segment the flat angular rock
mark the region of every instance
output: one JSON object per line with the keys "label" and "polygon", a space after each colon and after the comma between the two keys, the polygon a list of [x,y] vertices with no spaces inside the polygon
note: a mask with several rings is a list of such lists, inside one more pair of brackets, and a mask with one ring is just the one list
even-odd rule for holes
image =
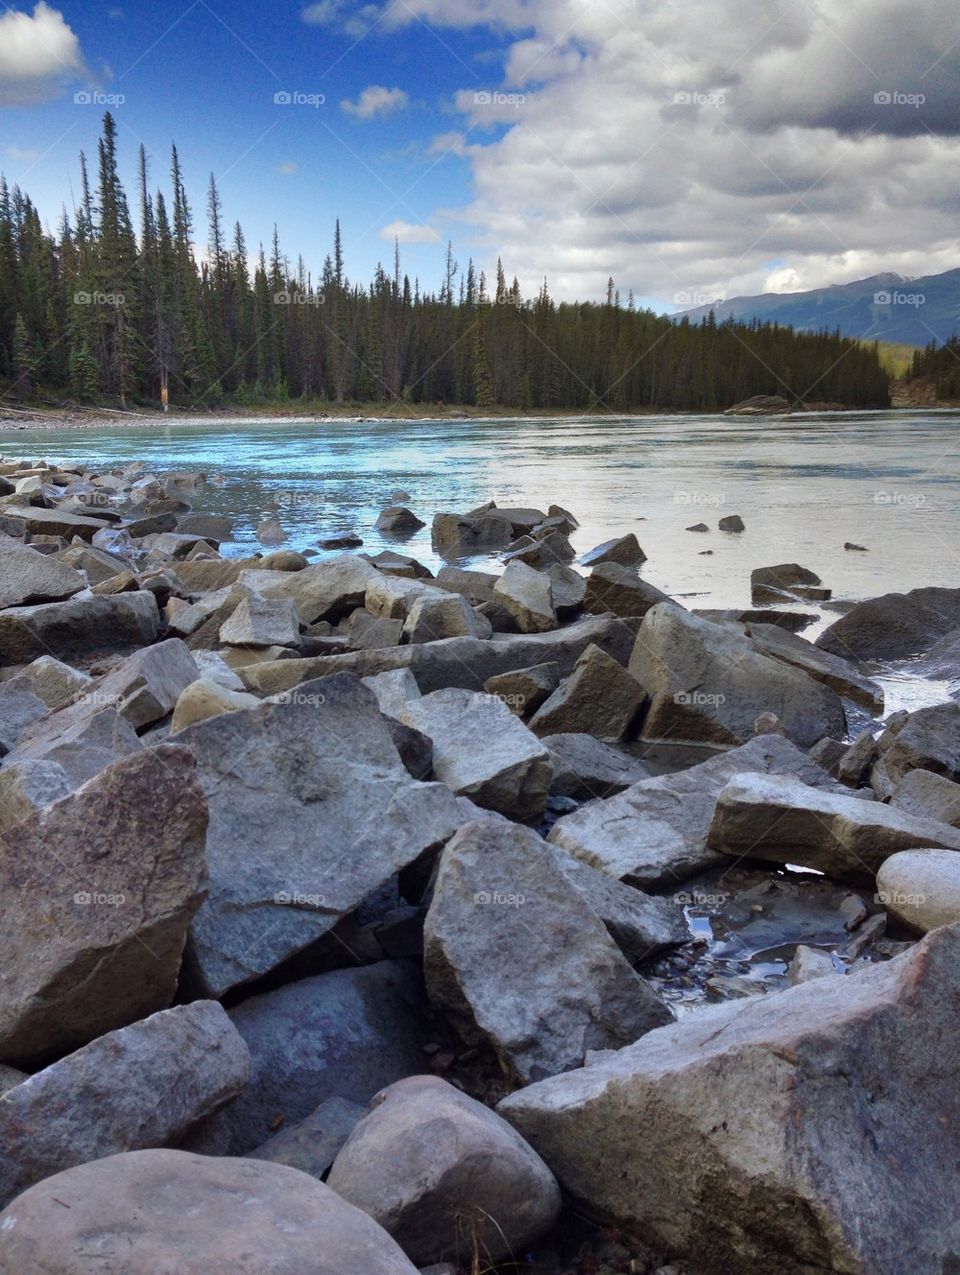
{"label": "flat angular rock", "polygon": [[581,801],[610,797],[641,781],[650,777],[650,771],[639,758],[584,733],[562,733],[541,737],[541,741],[548,751],[553,771],[550,790],[551,796],[562,796]]}
{"label": "flat angular rock", "polygon": [[212,678],[204,677],[189,684],[178,697],[170,725],[171,734],[175,734],[196,723],[224,713],[234,712],[259,707],[260,700],[246,692],[231,690]]}
{"label": "flat angular rock", "polygon": [[586,613],[612,613],[622,617],[633,616],[643,616],[653,605],[670,600],[667,595],[639,577],[635,569],[612,561],[595,566],[587,582],[583,606]]}
{"label": "flat angular rock", "polygon": [[86,582],[82,574],[54,558],[12,540],[6,540],[0,547],[0,608],[58,601],[68,598],[85,587]]}
{"label": "flat angular rock", "polygon": [[883,763],[889,777],[895,782],[912,770],[920,768],[943,776],[954,781],[960,780],[960,704],[949,702],[912,712],[883,753]]}
{"label": "flat angular rock", "polygon": [[728,781],[738,774],[757,772],[792,776],[804,784],[836,792],[858,801],[799,749],[779,735],[765,735],[698,765],[676,773],[642,780],[618,795],[603,801],[595,801],[558,820],[547,839],[589,864],[642,889],[674,887],[685,878],[723,863],[725,858],[706,844],[718,797]]}
{"label": "flat angular rock", "polygon": [[240,603],[220,629],[220,642],[229,645],[248,645],[264,647],[276,645],[296,648],[300,641],[300,630],[297,606],[292,598],[264,598],[252,593]]}
{"label": "flat angular rock", "polygon": [[0,530],[5,530],[8,526],[19,534],[53,534],[69,539],[78,536],[88,542],[104,525],[100,519],[76,515],[56,510],[24,505],[20,506],[6,505],[0,512]]}
{"label": "flat angular rock", "polygon": [[398,645],[402,638],[404,623],[403,619],[393,619],[372,616],[364,610],[360,609],[353,612],[349,620],[341,624],[346,623],[345,639],[346,645],[353,650],[366,650],[385,649]]}
{"label": "flat angular rock", "polygon": [[63,602],[11,608],[0,612],[0,664],[25,664],[42,655],[52,655],[70,662],[72,658],[87,658],[150,644],[159,633],[159,612],[152,592],[139,592],[97,597],[77,596]]}
{"label": "flat angular rock", "polygon": [[794,591],[798,586],[802,588],[817,587],[822,584],[820,577],[810,570],[795,563],[791,563],[755,569],[751,572],[751,584],[752,602],[757,605],[761,605],[784,592]]}
{"label": "flat angular rock", "polygon": [[477,1250],[492,1264],[521,1253],[552,1228],[560,1214],[560,1191],[550,1170],[509,1124],[488,1108],[436,1076],[422,1075],[398,1081],[378,1094],[336,1158],[328,1182],[336,1193],[368,1214],[396,1239],[407,1255],[420,1265],[450,1256],[468,1261]]}
{"label": "flat angular rock", "polygon": [[442,784],[415,784],[405,768],[372,693],[349,675],[312,681],[283,694],[283,701],[207,719],[177,734],[177,742],[196,756],[199,780],[210,802],[210,824],[206,847],[209,876],[208,898],[193,922],[190,950],[194,975],[209,994],[219,996],[232,987],[261,976],[323,935],[393,874],[444,843],[461,823],[453,794]]}
{"label": "flat angular rock", "polygon": [[558,664],[546,663],[527,669],[522,669],[489,678],[484,685],[485,692],[502,700],[515,715],[521,718],[528,717],[538,709],[558,686],[560,676]]}
{"label": "flat angular rock", "polygon": [[915,932],[927,933],[941,926],[954,925],[960,921],[960,852],[947,849],[919,849],[902,851],[885,860],[877,874],[877,899],[887,911]]}
{"label": "flat angular rock", "polygon": [[51,656],[41,656],[30,663],[23,671],[22,675],[28,679],[34,692],[44,703],[48,709],[57,709],[70,700],[79,692],[89,688],[93,679],[87,674],[77,670]]}
{"label": "flat angular rock", "polygon": [[281,1130],[262,1144],[246,1154],[251,1158],[282,1164],[309,1174],[320,1180],[324,1180],[338,1153],[365,1112],[365,1106],[334,1096],[323,1102],[303,1120]]}
{"label": "flat angular rock", "polygon": [[174,994],[187,927],[202,898],[207,807],[187,751],[163,745],[120,761],[62,800],[6,830],[0,872],[2,919],[0,926],[0,1061],[23,1065],[75,1046],[169,1004]]}
{"label": "flat angular rock", "polygon": [[799,670],[761,652],[749,639],[724,627],[699,618],[672,604],[661,603],[649,611],[642,622],[628,669],[647,690],[652,700],[641,731],[644,740],[701,743],[730,748],[751,738],[755,721],[761,713],[772,712],[782,721],[794,743],[809,748],[825,735],[843,736],[845,724],[842,702],[836,693]]}
{"label": "flat angular rock", "polygon": [[819,790],[780,775],[743,774],[730,780],[719,796],[708,839],[709,848],[737,857],[749,857],[813,868],[834,879],[870,885],[882,863],[897,851],[919,848],[960,848],[960,831],[933,820],[918,818],[877,802],[865,802],[854,796]]}
{"label": "flat angular rock", "polygon": [[0,684],[0,758],[15,748],[19,739],[28,728],[46,715],[47,711],[46,705],[34,692],[28,680],[21,676]]}
{"label": "flat angular rock", "polygon": [[219,543],[231,539],[233,532],[233,519],[228,516],[204,513],[190,513],[179,519],[176,526],[177,533],[181,535],[191,535]]}
{"label": "flat angular rock", "polygon": [[474,570],[466,570],[445,564],[438,572],[434,583],[438,587],[461,595],[472,605],[478,605],[492,600],[494,587],[499,577],[493,574]]}
{"label": "flat angular rock", "polygon": [[285,1166],[237,1158],[213,1158],[175,1150],[153,1149],[112,1156],[67,1171],[37,1185],[0,1215],[0,1265],[12,1272],[43,1271],[55,1275],[120,1275],[124,1272],[242,1275],[418,1275],[395,1242],[363,1212],[346,1203],[320,1181]]}
{"label": "flat angular rock", "polygon": [[634,534],[630,532],[628,535],[602,543],[581,557],[580,561],[583,566],[596,566],[603,563],[615,563],[623,566],[634,567],[641,565],[647,559]]}
{"label": "flat angular rock", "polygon": [[859,603],[838,619],[817,638],[818,647],[845,658],[866,660],[906,658],[922,653],[960,624],[960,589],[920,588],[904,593],[891,593]]}
{"label": "flat angular rock", "polygon": [[432,593],[415,600],[404,622],[402,632],[407,641],[411,643],[431,642],[458,636],[479,637],[490,636],[489,626],[482,632],[480,619],[465,598],[455,592],[436,596]]}
{"label": "flat angular rock", "polygon": [[586,591],[586,579],[570,566],[555,564],[549,568],[548,574],[551,581],[554,607],[558,620],[566,622],[574,619],[582,612]]}
{"label": "flat angular rock", "polygon": [[407,703],[402,719],[433,741],[435,777],[454,792],[467,796],[479,805],[521,821],[535,821],[543,815],[550,781],[550,766],[545,748],[500,699],[487,695],[454,688],[437,691]]}
{"label": "flat angular rock", "polygon": [[5,1149],[0,1171],[0,1202],[5,1206],[24,1189],[70,1167],[120,1152],[165,1145],[182,1137],[189,1128],[239,1094],[248,1081],[250,1065],[248,1049],[220,1004],[210,1001],[200,1001],[170,1009],[103,1036],[25,1080],[0,1100],[0,1135]]}
{"label": "flat angular rock", "polygon": [[490,1044],[507,1073],[521,1085],[580,1065],[589,1049],[618,1049],[673,1018],[669,1010],[626,961],[583,896],[552,863],[551,852],[533,831],[505,824],[477,823],[464,826],[443,852],[424,933],[426,982],[431,1001],[448,1015],[466,1042]]}
{"label": "flat angular rock", "polygon": [[394,576],[374,570],[374,577],[369,581],[364,597],[363,605],[370,614],[386,618],[406,620],[415,604],[424,599],[446,600],[449,595],[420,579]]}
{"label": "flat angular rock", "polygon": [[366,559],[354,554],[344,553],[314,564],[301,571],[283,573],[283,578],[276,580],[261,590],[268,598],[292,598],[296,604],[301,623],[308,625],[321,620],[336,621],[363,605],[368,584],[380,574]]}
{"label": "flat angular rock", "polygon": [[[60,796],[74,790],[117,761],[143,750],[143,746],[132,726],[113,709],[104,708],[58,726],[48,734],[38,731],[36,738],[21,741],[4,760],[0,775],[0,788],[5,778],[41,768],[53,768],[60,777]],[[6,812],[0,809],[0,827],[4,822]],[[10,792],[5,788],[6,800],[10,800]]]}
{"label": "flat angular rock", "polygon": [[424,1045],[434,1038],[427,1020],[422,978],[412,962],[382,961],[375,965],[340,970],[300,980],[248,998],[229,1013],[250,1051],[252,1063],[251,1081],[244,1093],[217,1119],[226,1127],[231,1154],[246,1154],[277,1130],[279,1120],[289,1125],[307,1118],[322,1103],[334,1097],[365,1105],[385,1085],[424,1070]]}
{"label": "flat angular rock", "polygon": [[850,698],[874,715],[882,714],[884,707],[884,692],[879,684],[859,674],[854,665],[847,660],[822,649],[778,625],[747,621],[743,629],[760,651],[799,669],[841,695]]}
{"label": "flat angular rock", "polygon": [[959,1026],[953,989],[960,974],[960,930],[941,929],[905,955],[844,978],[823,979],[748,1002],[707,1009],[576,1072],[553,1078],[509,1096],[497,1108],[543,1156],[579,1208],[696,1265],[709,1253],[709,1269],[731,1275],[809,1275],[811,1271],[939,1274],[949,1270],[957,1247],[958,1186],[950,1170],[959,1150],[955,1124],[942,1122],[957,1100],[941,1062],[954,1048]]}
{"label": "flat angular rock", "polygon": [[915,816],[930,818],[960,828],[960,785],[946,777],[924,769],[915,769],[907,772],[896,786],[891,802],[893,806]]}
{"label": "flat angular rock", "polygon": [[545,632],[555,628],[558,623],[553,603],[552,584],[549,576],[521,562],[510,562],[494,588],[494,597],[514,618],[522,633],[534,633]]}
{"label": "flat angular rock", "polygon": [[588,733],[605,740],[620,740],[630,738],[636,734],[647,697],[643,686],[619,663],[596,646],[590,646],[581,656],[570,675],[541,706],[530,720],[530,729],[539,736],[566,733]]}

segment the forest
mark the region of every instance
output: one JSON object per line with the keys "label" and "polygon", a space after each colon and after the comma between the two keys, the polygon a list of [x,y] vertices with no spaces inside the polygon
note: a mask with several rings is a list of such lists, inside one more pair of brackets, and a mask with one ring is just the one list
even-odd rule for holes
{"label": "forest", "polygon": [[64,210],[55,234],[46,229],[30,196],[0,178],[0,392],[8,403],[155,405],[166,402],[180,411],[272,403],[398,403],[595,411],[717,410],[757,394],[780,394],[794,401],[882,407],[889,404],[889,381],[875,349],[832,332],[802,334],[777,324],[671,321],[622,297],[611,278],[603,302],[556,303],[545,280],[536,296],[524,297],[515,277],[509,282],[500,261],[491,280],[471,262],[462,268],[449,245],[443,277],[433,289],[403,272],[397,243],[390,268],[379,267],[366,286],[347,277],[339,220],[318,276],[298,257],[292,266],[275,229],[269,251],[250,252],[239,221],[229,229],[213,175],[207,197],[205,243],[200,244],[176,146],[172,149],[168,193],[151,187],[147,155],[140,147],[137,205],[132,209],[119,175],[115,121],[107,113],[99,141],[95,176],[81,152],[79,206]]}
{"label": "forest", "polygon": [[917,350],[914,355],[910,376],[911,380],[925,381],[934,385],[936,398],[940,402],[960,402],[960,335],[955,335],[943,344],[932,343],[922,350]]}

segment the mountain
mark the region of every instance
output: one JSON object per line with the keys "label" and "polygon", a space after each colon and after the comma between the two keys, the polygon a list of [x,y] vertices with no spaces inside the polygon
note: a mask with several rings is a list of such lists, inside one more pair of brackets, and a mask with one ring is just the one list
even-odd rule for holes
{"label": "mountain", "polygon": [[888,272],[850,283],[801,292],[740,297],[700,307],[672,316],[698,322],[714,311],[718,321],[733,317],[742,321],[776,321],[801,331],[840,330],[843,335],[924,347],[934,340],[941,344],[960,331],[960,268],[943,273],[912,279]]}

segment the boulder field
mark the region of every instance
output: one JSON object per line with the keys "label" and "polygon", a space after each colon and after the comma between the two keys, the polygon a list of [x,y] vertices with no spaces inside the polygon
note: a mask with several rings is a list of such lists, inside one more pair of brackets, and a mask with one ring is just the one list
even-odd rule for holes
{"label": "boulder field", "polygon": [[[830,589],[802,564],[744,565],[745,610],[694,613],[640,577],[648,558],[634,533],[590,547],[568,509],[484,506],[432,516],[437,573],[401,549],[430,519],[388,491],[375,528],[392,546],[377,554],[286,549],[279,516],[256,528],[262,550],[230,557],[233,523],[201,475],[0,460],[0,1274],[81,1275],[184,1271],[188,1275],[475,1275],[476,1271],[664,1275],[939,1275],[960,1269],[960,703],[883,715],[883,664],[895,660],[948,684],[960,674],[960,590],[921,588],[849,604],[813,643],[799,633]],[[731,553],[747,544],[738,518],[727,520]]]}

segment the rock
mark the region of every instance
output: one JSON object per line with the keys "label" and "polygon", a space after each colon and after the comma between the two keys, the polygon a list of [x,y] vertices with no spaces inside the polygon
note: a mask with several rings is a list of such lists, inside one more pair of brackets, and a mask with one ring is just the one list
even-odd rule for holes
{"label": "rock", "polygon": [[402,718],[405,713],[408,702],[420,698],[420,691],[415,678],[409,668],[402,668],[369,677],[363,679],[363,684],[373,691],[382,713],[397,719]]}
{"label": "rock", "polygon": [[600,741],[589,734],[577,733],[563,733],[540,737],[547,750],[553,771],[550,790],[551,796],[572,798],[579,801],[610,797],[638,782],[650,777],[650,771],[640,759]]}
{"label": "rock", "polygon": [[177,534],[194,536],[209,541],[220,543],[231,539],[233,532],[233,519],[227,516],[205,513],[190,513],[180,519],[176,527]]}
{"label": "rock", "polygon": [[302,1121],[281,1130],[262,1144],[246,1154],[251,1158],[282,1164],[309,1174],[320,1180],[324,1180],[338,1153],[354,1128],[365,1113],[365,1106],[334,1096],[324,1101]]}
{"label": "rock", "polygon": [[836,779],[838,775],[840,762],[847,750],[847,744],[826,736],[809,750],[810,758]]}
{"label": "rock", "polygon": [[34,692],[44,703],[49,710],[61,707],[80,692],[89,688],[93,680],[88,674],[80,672],[51,656],[40,656],[23,669],[22,675],[28,680]]}
{"label": "rock", "polygon": [[941,775],[953,781],[960,780],[960,704],[950,702],[918,710],[910,714],[908,719],[898,730],[883,752],[883,764],[890,779],[895,782],[901,779],[911,770],[920,768]]}
{"label": "rock", "polygon": [[24,677],[20,676],[0,684],[0,758],[11,751],[27,728],[45,716],[47,712],[46,704],[33,692],[29,681]]}
{"label": "rock", "polygon": [[821,949],[799,944],[787,972],[788,983],[796,985],[827,976],[835,976],[838,971],[829,953]]}
{"label": "rock", "polygon": [[694,616],[672,603],[662,603],[652,608],[642,621],[628,670],[652,697],[641,735],[648,742],[664,740],[711,744],[723,747],[735,746],[751,738],[754,720],[763,712],[772,712],[784,723],[793,742],[808,748],[824,736],[845,734],[844,708],[837,694],[797,669],[763,654],[750,640],[733,631]]}
{"label": "rock", "polygon": [[463,596],[473,606],[492,600],[494,587],[499,577],[493,574],[446,565],[438,571],[434,584],[438,587]]}
{"label": "rock", "polygon": [[877,874],[877,901],[900,922],[916,932],[925,934],[941,926],[951,926],[960,920],[960,854],[954,849],[913,849],[893,854],[883,862]]}
{"label": "rock", "polygon": [[251,997],[230,1011],[230,1016],[251,1051],[252,1075],[246,1091],[218,1118],[226,1128],[233,1155],[249,1152],[277,1129],[280,1121],[290,1124],[306,1119],[322,1103],[334,1097],[365,1105],[383,1086],[424,1069],[423,1046],[431,1040],[420,973],[411,963],[399,960],[312,976]]}
{"label": "rock", "polygon": [[404,623],[403,619],[393,619],[372,616],[363,609],[358,609],[352,613],[347,621],[341,621],[340,629],[344,632],[345,645],[352,650],[371,650],[391,648],[399,644],[403,633]]}
{"label": "rock", "polygon": [[0,510],[0,531],[19,536],[26,534],[50,534],[64,537],[69,540],[76,536],[89,542],[103,527],[103,521],[98,518],[73,514],[57,510],[25,505],[21,506],[7,505]]}
{"label": "rock", "polygon": [[441,784],[415,784],[405,769],[373,694],[350,675],[309,682],[283,695],[283,700],[243,712],[222,714],[184,729],[176,739],[197,758],[198,778],[210,802],[210,826],[205,847],[209,874],[208,898],[192,923],[190,950],[193,974],[207,994],[220,996],[230,988],[259,977],[321,937],[383,882],[445,842],[462,822],[452,793]]}
{"label": "rock", "polygon": [[255,533],[258,541],[265,545],[277,545],[282,543],[287,539],[287,535],[277,517],[270,516],[263,519],[257,527]]}
{"label": "rock", "polygon": [[583,576],[571,567],[559,564],[555,564],[549,568],[548,574],[551,582],[554,607],[558,620],[565,622],[575,619],[583,609],[587,584]]}
{"label": "rock", "polygon": [[0,1095],[29,1078],[27,1073],[19,1071],[14,1068],[3,1065],[0,1065]]}
{"label": "rock", "polygon": [[373,615],[388,618],[405,620],[417,601],[427,598],[432,598],[438,601],[447,599],[449,595],[420,579],[399,577],[376,571],[368,584],[364,599],[365,609]]}
{"label": "rock", "polygon": [[845,542],[844,547],[843,545],[845,551],[869,552],[866,547],[852,542]]}
{"label": "rock", "polygon": [[791,410],[791,404],[786,398],[776,395],[755,395],[725,410],[724,415],[741,415],[748,416],[779,415],[787,413]]}
{"label": "rock", "polygon": [[708,525],[702,522],[688,527],[685,529],[690,532],[703,533],[707,533],[711,530]]}
{"label": "rock", "polygon": [[499,699],[517,716],[522,719],[531,715],[545,702],[557,687],[560,679],[559,668],[555,663],[546,663],[527,669],[517,670],[489,678],[484,685],[484,692]]}
{"label": "rock", "polygon": [[209,677],[203,677],[189,684],[183,691],[177,700],[170,726],[171,735],[177,733],[189,726],[221,714],[259,707],[260,702],[256,697],[245,692],[231,690]]}
{"label": "rock", "polygon": [[219,1003],[199,1001],[167,1010],[107,1034],[40,1071],[7,1093],[0,1107],[0,1132],[5,1150],[0,1170],[0,1202],[5,1206],[26,1188],[65,1169],[120,1152],[167,1144],[181,1138],[187,1130],[240,1093],[247,1083],[250,1067],[249,1051]]}
{"label": "rock", "polygon": [[745,531],[745,525],[742,519],[739,515],[727,515],[719,520],[718,525],[718,529],[725,532],[740,533]]}
{"label": "rock", "polygon": [[490,509],[475,516],[445,512],[437,513],[433,520],[431,537],[434,550],[442,557],[465,557],[506,547],[523,528],[515,532],[513,522],[498,510]]}
{"label": "rock", "polygon": [[854,788],[859,787],[864,780],[866,773],[877,756],[877,745],[871,729],[867,729],[860,733],[839,760],[837,773],[840,780]]}
{"label": "rock", "polygon": [[[747,626],[760,625],[774,626],[779,630],[792,634],[798,633],[817,621],[819,617],[816,613],[804,612],[784,608],[763,607],[742,609],[692,608],[692,614],[716,623],[737,624],[747,630]],[[796,600],[791,598],[791,604]]]}
{"label": "rock", "polygon": [[438,1077],[421,1074],[395,1083],[379,1093],[337,1156],[328,1183],[339,1196],[362,1209],[393,1236],[413,1262],[423,1264],[451,1256],[468,1262],[478,1251],[492,1265],[524,1251],[554,1226],[560,1214],[560,1193],[556,1181],[541,1159],[500,1116]]}
{"label": "rock", "polygon": [[898,851],[922,847],[944,847],[960,849],[960,832],[936,821],[917,818],[891,807],[811,787],[781,775],[744,774],[731,779],[720,795],[708,837],[709,847],[729,855],[799,865],[818,870],[835,879],[869,886],[883,861]]}
{"label": "rock", "polygon": [[345,1202],[321,1182],[286,1166],[244,1159],[208,1157],[175,1150],[153,1149],[111,1156],[67,1171],[34,1187],[0,1215],[0,1266],[12,1272],[43,1271],[52,1275],[111,1275],[125,1272],[236,1275],[268,1272],[279,1275],[418,1275],[394,1241],[364,1213]]}
{"label": "rock", "polygon": [[583,609],[589,613],[611,613],[624,617],[645,615],[650,608],[660,602],[670,601],[669,596],[639,578],[635,569],[610,561],[595,567],[587,582]]}
{"label": "rock", "polygon": [[477,823],[464,826],[444,850],[424,931],[425,971],[429,998],[448,1015],[468,1044],[490,1043],[505,1069],[520,1085],[580,1065],[588,1049],[617,1049],[672,1018],[670,1011],[622,957],[599,918],[551,860],[540,838],[532,831],[505,824]]}
{"label": "rock", "polygon": [[229,618],[220,628],[220,641],[228,645],[274,646],[297,647],[300,641],[300,632],[297,606],[292,598],[265,598],[252,594],[240,602]]}
{"label": "rock", "polygon": [[[958,1022],[952,989],[960,969],[960,937],[953,927],[940,930],[904,956],[844,978],[823,979],[757,1000],[704,1010],[582,1070],[558,1076],[509,1096],[497,1108],[545,1158],[578,1208],[659,1248],[698,1263],[709,1253],[709,1268],[730,1275],[806,1275],[814,1270],[859,1272],[906,1271],[935,1275],[949,1269],[956,1249],[956,1187],[944,1188],[957,1153],[955,1128],[945,1131],[942,1116],[955,1099],[941,1060],[952,1050]],[[896,1082],[904,1074],[916,1078],[910,1085]]]}
{"label": "rock", "polygon": [[0,608],[60,601],[73,595],[85,587],[85,579],[80,573],[58,560],[11,539],[3,539],[0,543]]}
{"label": "rock", "polygon": [[629,567],[637,567],[647,560],[645,554],[641,548],[634,533],[630,533],[622,537],[602,543],[581,557],[581,565],[594,567],[603,563],[613,563]]}
{"label": "rock", "polygon": [[260,569],[265,570],[290,572],[303,570],[309,565],[306,556],[296,551],[287,549],[285,550],[276,550],[263,556],[259,562]]}
{"label": "rock", "polygon": [[176,565],[177,576],[185,588],[194,593],[200,593],[224,588],[236,583],[244,572],[260,565],[260,560],[255,558],[247,559],[218,559],[181,562]]}
{"label": "rock", "polygon": [[144,751],[114,765],[62,800],[5,830],[0,875],[0,893],[4,900],[4,923],[0,931],[0,961],[5,975],[0,988],[0,1060],[20,1066],[75,1046],[171,1003],[188,925],[202,898],[207,810],[190,755],[184,749],[164,746]]}
{"label": "rock", "polygon": [[907,772],[897,784],[892,797],[892,804],[909,814],[932,819],[960,828],[960,785],[943,776],[924,769],[915,769]]}
{"label": "rock", "polygon": [[86,543],[77,542],[59,554],[58,559],[61,563],[85,575],[88,584],[93,585],[100,584],[126,569],[128,564],[123,558],[96,548]]}
{"label": "rock", "polygon": [[822,586],[822,581],[814,572],[795,563],[791,563],[755,569],[751,572],[751,599],[754,605],[762,605],[769,601],[777,601],[784,592],[792,592],[799,586],[803,588]]}
{"label": "rock", "polygon": [[857,604],[837,620],[817,638],[816,645],[822,649],[845,658],[867,660],[907,658],[921,653],[960,624],[960,589],[920,588],[904,593],[892,593]]}
{"label": "rock", "polygon": [[542,817],[550,784],[550,768],[546,750],[502,701],[492,696],[450,687],[408,702],[401,719],[433,740],[434,774],[454,792],[467,796],[483,808],[493,810],[517,820],[532,822]]}
{"label": "rock", "polygon": [[539,736],[566,733],[588,733],[600,738],[614,741],[634,737],[647,699],[645,689],[623,666],[596,646],[590,646],[579,659],[570,676],[550,696],[529,721],[530,729]]}
{"label": "rock", "polygon": [[331,550],[356,548],[363,545],[363,539],[354,532],[348,530],[319,537],[317,543],[321,548]]}
{"label": "rock", "polygon": [[801,670],[841,695],[852,699],[873,715],[882,714],[884,706],[884,692],[879,684],[861,675],[848,660],[830,653],[777,625],[748,621],[744,625],[744,632],[761,652]]}
{"label": "rock", "polygon": [[794,777],[803,784],[849,794],[804,753],[778,734],[754,738],[741,747],[680,772],[640,781],[613,798],[592,803],[558,820],[547,839],[578,858],[642,889],[672,887],[687,877],[724,863],[723,856],[708,846],[707,839],[719,795],[730,778],[743,773],[761,772]]}
{"label": "rock", "polygon": [[386,534],[401,536],[411,535],[427,524],[406,507],[395,505],[384,509],[377,518],[375,525],[376,529]]}
{"label": "rock", "polygon": [[285,572],[282,577],[266,584],[260,591],[268,598],[291,597],[296,604],[301,623],[309,625],[321,620],[336,621],[364,604],[367,586],[381,574],[365,559],[353,554],[341,554],[294,572]]}
{"label": "rock", "polygon": [[407,641],[413,643],[430,642],[458,636],[485,637],[490,635],[489,627],[483,629],[481,621],[465,598],[457,593],[449,593],[438,596],[432,594],[419,597],[413,604],[402,627],[402,631]]}
{"label": "rock", "polygon": [[11,608],[0,612],[0,664],[26,664],[42,655],[52,655],[69,661],[73,657],[92,658],[110,653],[143,646],[155,641],[159,631],[159,612],[153,593],[141,591],[103,597],[75,597],[63,602]]}
{"label": "rock", "polygon": [[558,625],[553,603],[551,577],[521,562],[514,561],[508,565],[494,588],[494,597],[514,617],[521,633],[536,633],[549,631]]}

